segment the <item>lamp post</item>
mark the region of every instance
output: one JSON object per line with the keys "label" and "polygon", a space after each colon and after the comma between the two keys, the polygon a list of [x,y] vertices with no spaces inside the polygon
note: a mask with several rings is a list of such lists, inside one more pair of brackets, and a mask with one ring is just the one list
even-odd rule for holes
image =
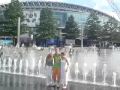
{"label": "lamp post", "polygon": [[59,35],[58,33],[59,36],[60,44],[61,47],[61,43],[63,40],[63,34],[66,34],[62,32],[62,29],[64,29],[64,27],[58,27],[59,31],[58,30]]}
{"label": "lamp post", "polygon": [[17,47],[20,47],[20,17],[18,17],[18,25],[17,38]]}
{"label": "lamp post", "polygon": [[81,46],[83,49],[83,26],[81,24]]}
{"label": "lamp post", "polygon": [[81,30],[81,35],[80,33],[81,37],[80,36],[81,40],[81,48],[85,47],[84,46],[83,42],[84,42],[83,38],[84,40],[84,23],[82,23],[79,25]]}

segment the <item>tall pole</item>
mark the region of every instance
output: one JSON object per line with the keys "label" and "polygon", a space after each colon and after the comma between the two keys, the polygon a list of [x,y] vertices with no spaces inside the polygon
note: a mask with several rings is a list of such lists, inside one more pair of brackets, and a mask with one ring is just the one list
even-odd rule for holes
{"label": "tall pole", "polygon": [[83,28],[81,24],[81,46],[83,49]]}
{"label": "tall pole", "polygon": [[17,47],[20,47],[20,17],[18,17],[18,26],[17,39]]}
{"label": "tall pole", "polygon": [[62,36],[61,27],[59,30],[59,36],[60,46],[61,48]]}

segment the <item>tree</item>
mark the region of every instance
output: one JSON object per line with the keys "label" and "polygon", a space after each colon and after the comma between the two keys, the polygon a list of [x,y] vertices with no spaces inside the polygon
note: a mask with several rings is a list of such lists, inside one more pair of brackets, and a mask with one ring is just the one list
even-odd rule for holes
{"label": "tree", "polygon": [[79,28],[77,24],[74,20],[74,18],[71,14],[70,18],[69,16],[68,19],[66,23],[64,31],[66,34],[67,35],[65,35],[67,39],[75,39],[79,37],[80,32]]}
{"label": "tree", "polygon": [[113,42],[111,43],[116,42],[120,41],[119,36],[120,36],[119,33],[118,21],[113,18],[111,18],[103,25],[100,35],[101,42],[102,41]]}
{"label": "tree", "polygon": [[[9,31],[7,26],[9,23],[9,22],[4,20],[0,20],[0,36],[9,36]],[[7,29],[7,30],[6,31],[6,29]]]}
{"label": "tree", "polygon": [[85,34],[90,41],[92,41],[92,42],[97,40],[98,38],[99,31],[101,30],[100,22],[98,17],[96,13],[92,12],[91,12],[86,22],[84,30],[85,32]]}
{"label": "tree", "polygon": [[120,43],[120,30],[118,31],[114,31],[112,35],[112,41],[111,39],[112,44],[116,43]]}
{"label": "tree", "polygon": [[108,30],[109,28],[110,37],[109,41],[112,43],[119,41],[119,37],[120,35],[117,33],[119,33],[118,29],[119,29],[118,25],[118,21],[113,18],[112,18],[110,19],[109,19],[108,23],[109,25]]}
{"label": "tree", "polygon": [[41,11],[40,18],[40,24],[38,25],[38,29],[36,31],[37,35],[35,36],[40,39],[50,39],[55,38],[56,34],[56,30],[57,32],[56,28],[55,21],[53,17],[53,11],[52,13],[51,9],[47,8],[43,8]]}
{"label": "tree", "polygon": [[9,23],[4,26],[6,26],[5,29],[8,33],[9,31],[9,36],[16,36],[17,34],[17,27],[18,21],[18,17],[21,17],[21,21],[23,21],[23,12],[21,7],[21,3],[17,0],[11,0],[13,1],[9,4],[8,5],[6,8],[5,13],[4,14],[6,19]]}
{"label": "tree", "polygon": [[28,33],[29,34],[33,34],[33,32],[31,28],[24,24],[21,26],[20,34],[23,34]]}

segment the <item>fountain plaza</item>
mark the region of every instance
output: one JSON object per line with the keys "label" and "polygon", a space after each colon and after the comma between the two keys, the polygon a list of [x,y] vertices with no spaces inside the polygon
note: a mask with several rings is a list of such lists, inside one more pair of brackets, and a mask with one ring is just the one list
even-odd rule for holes
{"label": "fountain plaza", "polygon": [[[68,83],[67,90],[120,90],[120,50],[119,48],[109,49],[98,49],[95,47],[90,47],[82,48],[78,47],[76,48],[72,48],[72,54],[68,58],[70,65],[69,64],[69,69],[67,73],[67,81]],[[37,46],[27,48],[25,47],[19,47],[21,48],[15,47],[9,47],[5,46],[0,48],[0,90],[58,90],[57,88],[49,87],[46,86],[46,76],[47,74],[45,64],[45,60],[47,55],[50,51],[54,52],[53,48],[44,48],[42,51],[41,47],[35,47]],[[66,51],[66,53],[69,53],[70,48],[66,47],[59,50],[62,51]],[[62,90],[61,88],[58,89]]]}

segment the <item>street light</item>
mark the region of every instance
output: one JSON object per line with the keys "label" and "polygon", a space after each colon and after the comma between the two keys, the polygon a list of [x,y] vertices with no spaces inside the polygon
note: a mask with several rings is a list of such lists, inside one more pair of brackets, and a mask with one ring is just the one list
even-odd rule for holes
{"label": "street light", "polygon": [[83,43],[84,35],[84,23],[80,23],[82,24],[79,24],[81,31],[81,47],[83,48],[84,47]]}
{"label": "street light", "polygon": [[83,26],[81,24],[81,46],[83,49]]}
{"label": "street light", "polygon": [[17,39],[17,47],[20,47],[20,17],[18,17],[18,26]]}
{"label": "street light", "polygon": [[62,29],[64,29],[64,27],[58,27],[59,31],[58,32],[60,43],[61,46],[61,42],[63,39],[63,34],[66,34],[62,32]]}

